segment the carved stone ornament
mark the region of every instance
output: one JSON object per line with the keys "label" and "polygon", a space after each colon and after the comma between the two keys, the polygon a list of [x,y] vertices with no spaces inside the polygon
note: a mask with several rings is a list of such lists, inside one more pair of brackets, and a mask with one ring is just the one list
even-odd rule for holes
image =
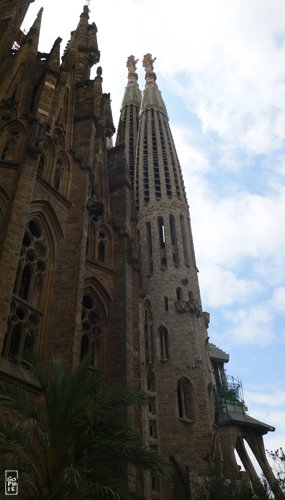
{"label": "carved stone ornament", "polygon": [[87,208],[91,217],[96,220],[99,216],[103,215],[104,211],[104,207],[103,203],[99,202],[95,197],[92,197],[88,199],[87,204]]}
{"label": "carved stone ornament", "polygon": [[202,311],[199,305],[198,306],[195,302],[182,300],[177,300],[175,303],[176,311],[179,313],[188,313],[193,314],[197,317],[199,317],[202,315]]}
{"label": "carved stone ornament", "polygon": [[136,66],[139,59],[135,59],[135,56],[132,55],[128,57],[127,62],[128,74],[129,76],[133,76],[136,75]]}
{"label": "carved stone ornament", "polygon": [[144,55],[143,62],[143,66],[145,69],[147,73],[153,73],[154,69],[154,67],[153,63],[155,62],[156,58],[157,57],[153,58],[152,59],[152,55],[150,53],[146,53],[148,54]]}

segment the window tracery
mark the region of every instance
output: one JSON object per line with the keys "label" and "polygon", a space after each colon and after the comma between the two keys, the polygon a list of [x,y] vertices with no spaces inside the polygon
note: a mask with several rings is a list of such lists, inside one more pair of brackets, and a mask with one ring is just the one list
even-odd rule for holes
{"label": "window tracery", "polygon": [[30,219],[27,225],[23,239],[21,252],[15,284],[13,298],[8,323],[8,329],[5,337],[2,355],[12,360],[16,360],[17,357],[21,357],[28,353],[33,352],[37,337],[41,319],[41,310],[43,290],[49,259],[49,248],[45,234],[39,221],[35,219]]}
{"label": "window tracery", "polygon": [[38,171],[37,173],[43,178],[57,191],[64,196],[67,196],[69,185],[69,175],[70,171],[69,164],[69,158],[65,151],[58,142],[56,144],[50,136],[43,143],[42,151],[39,162]]}
{"label": "window tracery", "polygon": [[103,339],[105,326],[104,317],[101,305],[94,295],[89,292],[84,294],[82,308],[82,332],[80,356],[80,360],[82,360],[88,356],[90,357],[90,366],[95,369],[99,370],[103,370]]}
{"label": "window tracery", "polygon": [[98,224],[94,218],[95,217],[90,217],[89,223],[87,243],[86,253],[88,258],[98,261],[106,266],[111,266],[111,233],[105,225],[100,225],[98,228]]}

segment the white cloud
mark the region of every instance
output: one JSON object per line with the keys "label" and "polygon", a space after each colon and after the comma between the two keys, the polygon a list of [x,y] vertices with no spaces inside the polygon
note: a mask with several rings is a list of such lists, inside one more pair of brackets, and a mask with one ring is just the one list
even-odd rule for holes
{"label": "white cloud", "polygon": [[[274,386],[269,386],[265,390],[261,392],[262,387],[255,387],[255,390],[246,390],[246,399],[248,404],[262,405],[266,405],[268,407],[278,408],[279,407],[284,406],[284,413],[285,411],[285,392],[283,386],[282,388]],[[285,430],[285,418],[282,418],[281,425]],[[280,413],[276,412],[276,419],[279,415],[280,418]]]}
{"label": "white cloud", "polygon": [[225,312],[224,316],[227,321],[229,326],[225,330],[228,341],[232,344],[239,344],[259,346],[264,346],[270,344],[275,339],[277,335],[272,326],[273,316],[272,311],[262,305],[257,305]]}
{"label": "white cloud", "polygon": [[254,297],[262,288],[261,284],[257,281],[238,277],[233,271],[219,265],[205,263],[200,274],[200,283],[204,292],[203,299],[207,303],[207,307],[213,308],[222,307],[227,307],[244,303],[246,303],[249,299]]}
{"label": "white cloud", "polygon": [[[219,199],[217,194],[210,191],[208,186],[206,191],[204,184],[200,193],[196,186],[192,186],[190,200],[192,208],[192,216],[198,259],[226,266],[235,266],[238,262],[246,257],[258,260],[272,258],[272,265],[274,265],[274,259],[276,255],[285,257],[285,227],[283,222],[285,218],[285,196],[271,193],[262,196],[248,192],[241,192],[234,196],[224,197]],[[269,270],[267,269],[267,279]]]}
{"label": "white cloud", "polygon": [[[98,40],[101,51],[105,91],[111,91],[115,109],[116,123],[126,76],[124,70],[126,58],[132,53],[141,59],[146,52],[151,51],[157,58],[156,71],[168,78],[168,84],[181,93],[186,104],[201,120],[204,130],[214,131],[223,137],[223,142],[242,148],[253,154],[267,153],[284,145],[285,108],[285,71],[284,67],[285,47],[284,39],[285,25],[285,3],[281,0],[231,0],[212,1],[178,0],[174,3],[170,0],[130,0],[99,2],[92,0],[91,5],[91,18],[98,26]],[[41,47],[44,51],[48,51],[57,35],[63,36],[65,45],[70,30],[76,27],[81,9],[80,5],[70,8],[70,3],[66,0],[59,3],[54,0],[47,2],[37,0],[30,7],[31,14],[25,24],[28,28],[36,12],[43,2],[45,8]],[[144,80],[140,70],[141,87]],[[181,83],[181,73],[185,77]]]}
{"label": "white cloud", "polygon": [[[103,70],[103,87],[105,92],[111,92],[115,127],[127,79],[126,60],[131,53],[140,58],[148,51],[158,58],[154,67],[158,76],[157,85],[170,89],[176,107],[175,93],[184,103],[184,122],[188,109],[190,125],[186,128],[179,124],[179,116],[174,115],[176,123],[172,127],[186,185],[191,212],[195,247],[202,288],[202,299],[210,308],[221,308],[220,315],[224,320],[219,342],[224,339],[233,346],[242,344],[247,346],[247,353],[280,338],[282,333],[274,330],[275,316],[285,310],[285,188],[280,179],[285,173],[284,151],[285,109],[285,0],[175,0],[113,0],[97,2],[92,0],[90,21],[95,21],[98,28],[98,42]],[[76,27],[83,4],[66,0],[35,0],[30,7],[31,14],[25,24],[26,29],[31,25],[36,13],[43,4],[45,9],[44,14],[40,49],[48,52],[57,36],[63,36],[62,49],[68,40],[70,31]],[[285,450],[285,429],[284,390],[270,387],[264,393],[256,386],[246,396],[250,415],[276,427],[276,433],[269,433],[265,438],[266,448],[274,450],[282,445]],[[143,70],[138,66],[140,88],[144,86]],[[200,121],[198,131],[192,127],[193,115]],[[250,369],[250,361],[246,355],[239,361]],[[264,181],[262,190],[255,189],[261,177]],[[237,175],[230,180],[224,178],[224,173]],[[248,378],[256,377],[256,365]],[[243,174],[243,182],[239,184],[238,173]],[[262,364],[257,375],[262,379]],[[265,289],[269,297],[262,298]]]}
{"label": "white cloud", "polygon": [[199,176],[199,178],[209,172],[211,168],[210,162],[207,156],[207,153],[200,148],[196,146],[197,139],[197,135],[194,130],[192,130],[188,127],[183,126],[179,124],[172,124],[171,128],[173,136],[175,141],[175,145],[178,152],[179,157],[182,161],[183,165],[183,171],[187,168],[191,173],[191,178],[194,176]]}

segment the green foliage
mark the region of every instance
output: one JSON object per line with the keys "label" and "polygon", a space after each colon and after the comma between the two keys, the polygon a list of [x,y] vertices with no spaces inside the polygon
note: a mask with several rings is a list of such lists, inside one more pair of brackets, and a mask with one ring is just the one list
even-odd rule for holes
{"label": "green foliage", "polygon": [[143,445],[134,433],[126,418],[126,411],[130,406],[146,404],[149,400],[146,394],[138,390],[126,387],[106,390],[102,390],[99,377],[89,372],[87,361],[81,364],[71,373],[67,373],[61,359],[54,357],[49,371],[39,363],[32,363],[29,367],[34,373],[42,389],[40,400],[21,387],[5,383],[0,384],[0,404],[5,411],[0,420],[0,465],[7,469],[19,469],[21,499],[77,500],[104,499],[125,500],[139,498],[137,495],[124,491],[122,479],[125,475],[126,466],[131,465],[150,471],[155,478],[166,477],[170,472],[170,465],[166,458]]}
{"label": "green foliage", "polygon": [[246,476],[240,475],[239,479],[235,476],[225,476],[219,463],[214,463],[209,466],[207,478],[205,478],[201,487],[200,500],[269,500],[272,498],[265,483],[255,487],[255,492],[253,489]]}
{"label": "green foliage", "polygon": [[269,457],[270,457],[272,462],[273,462],[273,469],[274,471],[282,491],[285,493],[285,453],[281,446],[280,448],[274,451],[268,451]]}

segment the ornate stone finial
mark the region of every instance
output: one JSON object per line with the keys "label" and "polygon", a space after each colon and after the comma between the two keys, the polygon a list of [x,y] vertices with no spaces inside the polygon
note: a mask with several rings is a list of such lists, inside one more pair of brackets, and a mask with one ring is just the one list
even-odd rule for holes
{"label": "ornate stone finial", "polygon": [[96,71],[97,77],[102,77],[102,67],[100,66],[98,66]]}
{"label": "ornate stone finial", "polygon": [[127,65],[128,71],[128,77],[134,77],[134,75],[137,79],[136,66],[139,59],[135,59],[135,57],[136,56],[132,55],[128,57],[126,65]]}
{"label": "ornate stone finial", "polygon": [[152,59],[152,55],[150,53],[146,53],[148,54],[144,55],[143,62],[143,67],[145,68],[146,72],[147,73],[154,74],[154,68],[153,63],[155,62],[156,58],[157,57],[153,58]]}

